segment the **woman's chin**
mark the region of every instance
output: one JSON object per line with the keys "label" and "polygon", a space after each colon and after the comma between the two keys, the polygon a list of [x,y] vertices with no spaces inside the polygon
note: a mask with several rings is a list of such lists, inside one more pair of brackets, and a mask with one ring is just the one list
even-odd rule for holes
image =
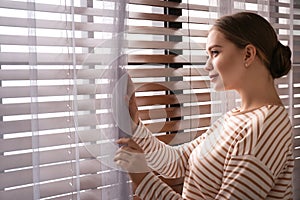
{"label": "woman's chin", "polygon": [[226,89],[223,84],[213,83],[212,84],[213,87],[212,88],[216,91],[225,91]]}

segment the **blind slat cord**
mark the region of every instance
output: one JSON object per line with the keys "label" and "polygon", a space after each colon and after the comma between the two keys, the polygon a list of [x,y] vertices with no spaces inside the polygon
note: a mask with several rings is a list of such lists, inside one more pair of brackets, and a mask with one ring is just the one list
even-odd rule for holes
{"label": "blind slat cord", "polygon": [[38,110],[38,100],[37,67],[37,62],[36,35],[35,6],[35,2],[31,0],[27,0],[27,4],[28,10],[27,9],[28,21],[29,51],[30,80],[30,94],[31,104],[30,102],[31,108],[31,122],[32,142],[32,146],[33,154],[32,152],[33,180],[33,200],[40,200],[40,173],[39,160],[40,156],[39,151],[39,126],[38,119],[39,121],[38,115],[39,111]]}

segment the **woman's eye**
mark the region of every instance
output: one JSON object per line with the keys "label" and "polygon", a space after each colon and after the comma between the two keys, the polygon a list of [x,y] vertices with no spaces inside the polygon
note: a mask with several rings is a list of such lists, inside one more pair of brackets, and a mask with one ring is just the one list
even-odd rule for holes
{"label": "woman's eye", "polygon": [[217,56],[219,53],[219,51],[214,50],[212,51],[211,52],[212,57],[213,56]]}

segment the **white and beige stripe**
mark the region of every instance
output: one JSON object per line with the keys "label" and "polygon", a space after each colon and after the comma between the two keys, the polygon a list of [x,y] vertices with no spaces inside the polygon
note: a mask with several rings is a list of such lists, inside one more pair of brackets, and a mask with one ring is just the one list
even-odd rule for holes
{"label": "white and beige stripe", "polygon": [[143,148],[150,166],[157,172],[166,177],[176,178],[185,176],[184,186],[182,195],[177,193],[164,183],[153,173],[149,173],[137,188],[136,193],[143,199],[248,199],[292,199],[292,173],[293,169],[292,146],[292,127],[288,116],[283,106],[273,106],[269,105],[244,113],[239,113],[238,110],[230,111],[211,126],[209,130],[201,136],[189,143],[176,147],[168,146],[156,139],[144,125],[140,124],[134,134],[133,139]]}

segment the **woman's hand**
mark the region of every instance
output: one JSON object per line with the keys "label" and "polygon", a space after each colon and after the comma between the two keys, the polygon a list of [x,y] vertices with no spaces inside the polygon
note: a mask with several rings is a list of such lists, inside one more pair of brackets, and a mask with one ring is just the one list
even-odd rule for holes
{"label": "woman's hand", "polygon": [[122,138],[117,141],[117,143],[122,145],[116,153],[114,159],[115,163],[124,170],[128,172],[131,179],[136,186],[139,185],[139,184],[151,169],[148,167],[143,150],[139,147],[139,145],[130,138]]}
{"label": "woman's hand", "polygon": [[147,164],[143,150],[139,147],[139,145],[130,138],[122,138],[118,140],[117,139],[117,144],[121,144],[122,145],[117,151],[115,155],[114,160],[118,166],[119,166],[124,170],[130,173],[140,173],[147,172],[151,171]]}

